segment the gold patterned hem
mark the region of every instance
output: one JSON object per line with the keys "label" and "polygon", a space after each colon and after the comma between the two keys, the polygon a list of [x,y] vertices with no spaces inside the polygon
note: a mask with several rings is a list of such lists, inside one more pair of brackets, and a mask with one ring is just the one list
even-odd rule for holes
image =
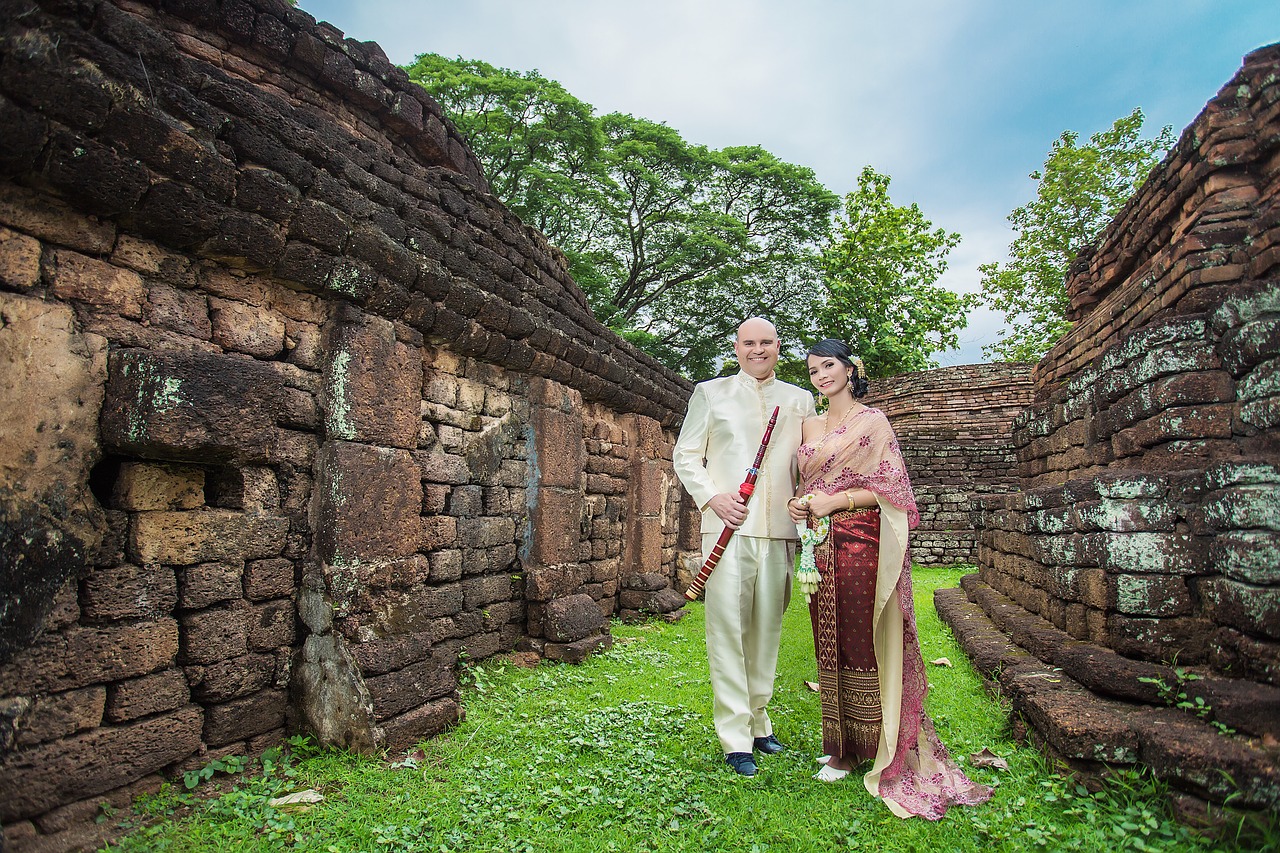
{"label": "gold patterned hem", "polygon": [[878,672],[874,670],[819,671],[824,747],[834,755],[868,757],[874,755],[878,746],[881,727],[881,709]]}

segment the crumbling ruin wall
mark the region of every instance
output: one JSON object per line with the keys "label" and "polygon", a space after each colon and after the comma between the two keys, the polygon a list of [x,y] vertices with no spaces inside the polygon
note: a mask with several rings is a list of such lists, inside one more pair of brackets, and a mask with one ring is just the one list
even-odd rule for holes
{"label": "crumbling ruin wall", "polygon": [[[1280,736],[1280,356],[1280,45],[1253,52],[1093,246],[1073,263],[1067,281],[1075,326],[1034,369],[1036,403],[1014,421],[1020,490],[982,499],[979,574],[964,581],[968,596],[942,593],[938,604],[979,662],[1048,746],[1073,761],[1147,764],[1172,783],[1203,817],[1203,800],[1275,811],[1280,805],[1280,773],[1275,754],[1250,739]],[[1182,692],[1199,715],[1168,709]],[[1021,648],[1001,646],[1001,631]],[[1225,738],[1210,723],[1238,732]]]}
{"label": "crumbling ruin wall", "polygon": [[476,162],[438,107],[372,44],[357,43],[281,0],[37,0],[4,6],[0,56],[0,434],[0,820],[8,849],[82,844],[100,801],[120,806],[173,771],[197,767],[222,754],[258,752],[294,724],[347,747],[400,749],[458,720],[456,664],[519,646],[570,661],[610,644],[607,616],[679,615],[680,497],[669,454],[691,386],[596,323],[559,255],[492,197]]}
{"label": "crumbling ruin wall", "polygon": [[1032,402],[1031,366],[1013,363],[993,363],[932,369],[875,380],[862,403],[884,410],[901,445],[920,511],[920,526],[911,533],[912,561],[924,565],[976,564],[978,541],[972,518],[979,496],[1003,493],[1016,486],[1016,460],[1011,431],[1012,420]]}

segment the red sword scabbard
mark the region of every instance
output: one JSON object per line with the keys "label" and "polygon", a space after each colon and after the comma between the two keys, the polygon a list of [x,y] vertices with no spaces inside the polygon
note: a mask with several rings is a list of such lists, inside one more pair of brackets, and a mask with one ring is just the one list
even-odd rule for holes
{"label": "red sword scabbard", "polygon": [[[708,579],[721,558],[734,530],[726,525],[697,575],[683,594],[688,600],[693,601],[701,594]],[[762,441],[752,466],[747,471],[745,480],[739,487],[739,494],[745,505],[752,496],[760,468],[781,408],[776,406],[764,432]]]}

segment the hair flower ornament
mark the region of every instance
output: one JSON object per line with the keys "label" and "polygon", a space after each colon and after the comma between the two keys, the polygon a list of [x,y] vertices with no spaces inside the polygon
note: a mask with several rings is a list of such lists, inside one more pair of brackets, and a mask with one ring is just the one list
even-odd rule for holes
{"label": "hair flower ornament", "polygon": [[864,364],[861,358],[857,356],[852,356],[851,359],[852,365],[858,379],[866,381],[867,376]]}

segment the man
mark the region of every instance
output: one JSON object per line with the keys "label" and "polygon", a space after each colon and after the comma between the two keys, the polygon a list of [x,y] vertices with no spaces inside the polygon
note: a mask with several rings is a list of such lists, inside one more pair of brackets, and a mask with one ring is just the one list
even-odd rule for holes
{"label": "man", "polygon": [[[734,346],[740,372],[696,385],[673,455],[675,472],[702,512],[703,553],[708,555],[725,526],[735,531],[705,588],[706,641],[714,703],[714,724],[729,766],[744,777],[757,773],[753,749],[769,755],[782,751],[765,708],[773,693],[782,617],[790,596],[791,573],[798,533],[785,504],[794,494],[802,421],[815,412],[811,393],[776,379],[773,372],[780,353],[780,342],[772,322],[754,317],[740,324]],[[775,405],[781,410],[748,507],[737,491],[754,459]]]}

